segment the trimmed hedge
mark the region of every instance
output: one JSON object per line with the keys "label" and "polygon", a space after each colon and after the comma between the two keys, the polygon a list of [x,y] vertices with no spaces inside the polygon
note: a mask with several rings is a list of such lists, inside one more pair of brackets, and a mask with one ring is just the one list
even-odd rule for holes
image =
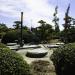
{"label": "trimmed hedge", "polygon": [[75,75],[75,43],[69,43],[71,44],[66,44],[60,47],[56,50],[54,52],[52,56],[51,57],[51,58],[54,63],[56,69],[57,75]]}
{"label": "trimmed hedge", "polygon": [[21,56],[14,51],[12,51],[8,48],[4,48],[4,45],[3,48],[1,45],[0,47],[0,75],[31,75],[30,70],[30,69],[29,65],[25,62]]}

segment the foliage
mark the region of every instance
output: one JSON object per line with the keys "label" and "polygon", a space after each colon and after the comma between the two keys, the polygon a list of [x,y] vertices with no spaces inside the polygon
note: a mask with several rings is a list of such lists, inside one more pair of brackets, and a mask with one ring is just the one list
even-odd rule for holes
{"label": "foliage", "polygon": [[55,25],[55,33],[59,33],[60,31],[58,21],[59,23],[59,18],[57,16],[58,12],[57,8],[58,10],[58,6],[56,6],[54,16],[53,14],[54,18],[53,21]]}
{"label": "foliage", "polygon": [[8,31],[8,29],[6,25],[7,24],[0,23],[0,32],[4,32]]}
{"label": "foliage", "polygon": [[57,15],[58,15],[58,6],[56,6],[55,9],[55,11],[53,15],[54,16],[53,21],[55,26],[55,30],[54,30],[52,38],[55,39],[59,39],[60,30],[59,27],[59,19]]}
{"label": "foliage", "polygon": [[15,29],[19,29],[20,27],[21,22],[19,21],[15,21],[13,27],[14,25]]}
{"label": "foliage", "polygon": [[[35,43],[44,42],[50,40],[52,35],[53,30],[51,25],[46,23],[42,20],[38,22],[43,24],[40,24],[42,25],[34,29],[31,29],[31,31],[26,27],[27,26],[23,27],[23,37],[24,43],[31,43],[31,42]],[[11,30],[5,34],[5,35],[2,40],[3,43],[15,42],[15,40],[19,40],[20,42],[21,37],[21,33],[19,28],[17,29]],[[16,37],[16,35],[17,35],[17,36]]]}
{"label": "foliage", "polygon": [[7,46],[1,43],[0,44],[0,48],[7,48],[9,47],[5,47]]}
{"label": "foliage", "polygon": [[37,31],[39,36],[40,40],[43,42],[47,41],[51,39],[53,30],[51,25],[46,23],[45,21],[41,20],[37,23],[40,23],[42,25],[40,26],[39,26]]}
{"label": "foliage", "polygon": [[63,24],[65,30],[70,28],[71,24],[71,17],[69,16],[70,4],[69,4],[65,14],[65,19],[64,17],[65,24]]}
{"label": "foliage", "polygon": [[64,29],[61,33],[61,40],[66,43],[73,42],[75,42],[75,38],[74,40],[75,36],[75,25],[74,27],[75,23],[75,19],[69,16],[70,4],[69,4],[65,14],[65,18],[64,19],[65,23],[63,24],[64,28]]}
{"label": "foliage", "polygon": [[5,43],[15,42],[15,40],[17,40],[19,36],[19,31],[13,30],[12,30],[8,32],[3,36],[2,41],[2,43],[4,43],[7,44]]}
{"label": "foliage", "polygon": [[[40,23],[40,26],[35,28],[31,28],[31,31],[27,26],[23,26],[22,30],[23,28],[23,35],[22,33],[23,37],[24,43],[37,43],[35,44],[40,43],[45,43],[49,42],[52,38],[58,38],[59,33],[56,33],[50,24],[49,24],[42,20],[41,20],[37,23]],[[18,43],[22,42],[21,41],[21,29],[20,31],[21,25],[20,27],[21,22],[19,21],[14,21],[14,23],[15,29],[9,28],[9,31],[6,33],[0,33],[1,36],[0,37],[2,37],[2,43],[6,43],[15,42],[15,40],[18,40]],[[57,28],[58,30],[58,27]]]}
{"label": "foliage", "polygon": [[[3,43],[7,44],[5,43],[15,42],[15,40],[18,40],[18,44],[20,41],[20,37],[21,33],[20,35],[20,30],[12,30],[8,32],[7,32],[3,38],[2,40],[2,44]],[[24,43],[37,42],[38,42],[39,39],[38,38],[35,34],[28,30],[23,29],[23,37]]]}
{"label": "foliage", "polygon": [[61,41],[66,42],[64,43],[68,43],[75,42],[75,27],[70,27],[72,28],[65,30],[67,31],[64,30],[62,31],[60,37]]}
{"label": "foliage", "polygon": [[8,28],[6,25],[7,24],[1,23],[0,24],[0,38],[2,38],[9,29]]}
{"label": "foliage", "polygon": [[27,26],[23,26],[23,29],[28,31],[29,29]]}
{"label": "foliage", "polygon": [[5,47],[5,46],[6,45],[0,44],[0,75],[31,75],[29,66],[23,59],[20,55],[15,52],[10,50],[10,49]]}
{"label": "foliage", "polygon": [[1,40],[2,38],[6,33],[7,32],[0,32],[0,36]]}
{"label": "foliage", "polygon": [[25,31],[24,29],[23,34],[23,39],[25,43],[29,43],[32,42],[33,35],[32,34],[30,31]]}
{"label": "foliage", "polygon": [[52,56],[51,57],[51,58],[54,63],[56,69],[57,75],[74,75],[75,73],[75,43],[69,43],[71,44],[66,44],[60,47],[56,50],[54,52]]}

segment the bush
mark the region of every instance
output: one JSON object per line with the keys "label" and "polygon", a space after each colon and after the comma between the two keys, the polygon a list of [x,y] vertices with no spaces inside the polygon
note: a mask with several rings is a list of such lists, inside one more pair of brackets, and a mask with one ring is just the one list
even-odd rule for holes
{"label": "bush", "polygon": [[60,37],[61,41],[65,43],[71,43],[75,42],[75,27],[70,27],[72,28],[65,30],[67,31],[64,30],[61,32]]}
{"label": "bush", "polygon": [[0,48],[7,48],[9,47],[5,47],[7,46],[1,43],[0,44]]}
{"label": "bush", "polygon": [[5,34],[2,39],[2,43],[4,43],[7,44],[5,43],[15,42],[15,40],[18,40],[19,34],[19,32],[15,30],[11,30],[13,31],[10,31]]}
{"label": "bush", "polygon": [[[0,47],[0,75],[31,75],[29,66],[23,59],[20,55],[15,52],[10,50],[9,48],[5,48],[1,46]],[[2,47],[2,48],[1,49],[1,47]]]}
{"label": "bush", "polygon": [[57,75],[74,75],[75,73],[75,43],[69,43],[71,44],[67,44],[62,46],[56,50],[54,52],[52,56],[51,57],[51,58],[54,63],[56,69]]}
{"label": "bush", "polygon": [[[4,44],[12,42],[12,43],[16,41],[14,40],[19,40],[17,43],[20,43],[20,38],[21,38],[20,35],[20,31],[18,30],[12,30],[8,32],[3,36],[2,40],[2,44],[3,42]],[[36,43],[40,40],[39,39],[36,35],[29,31],[23,30],[23,37],[24,43],[31,43],[32,42]]]}
{"label": "bush", "polygon": [[23,33],[23,37],[24,43],[28,43],[32,42],[33,35],[32,34],[30,31],[25,31],[24,29]]}

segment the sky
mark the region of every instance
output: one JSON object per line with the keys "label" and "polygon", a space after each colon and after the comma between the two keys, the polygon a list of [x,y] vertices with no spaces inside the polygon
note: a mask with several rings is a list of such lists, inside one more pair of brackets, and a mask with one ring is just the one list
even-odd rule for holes
{"label": "sky", "polygon": [[67,8],[69,3],[71,4],[69,15],[73,17],[74,19],[75,15],[75,9],[74,11],[75,5],[75,0],[0,0],[0,23],[5,23],[9,28],[12,27],[13,27],[14,23],[14,21],[20,21],[21,13],[22,12],[24,12],[24,19],[23,23],[24,21],[23,25],[26,26],[31,27],[35,27],[39,26],[39,25],[38,21],[41,20],[43,20],[50,24],[54,27],[54,25],[52,21],[53,19],[53,14],[55,10],[55,8],[58,4],[58,16],[60,20],[59,19],[59,24],[61,31],[63,28],[62,24],[64,23],[63,19]]}

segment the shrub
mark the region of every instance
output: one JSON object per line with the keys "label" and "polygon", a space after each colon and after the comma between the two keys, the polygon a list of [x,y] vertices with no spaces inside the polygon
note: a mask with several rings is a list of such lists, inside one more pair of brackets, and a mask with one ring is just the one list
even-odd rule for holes
{"label": "shrub", "polygon": [[7,48],[9,47],[5,47],[7,46],[1,43],[0,44],[0,48]]}
{"label": "shrub", "polygon": [[2,43],[4,43],[7,44],[5,43],[15,42],[15,40],[18,40],[19,34],[19,32],[15,30],[11,30],[13,31],[10,31],[5,34],[2,39]]}
{"label": "shrub", "polygon": [[60,35],[60,40],[65,43],[71,43],[75,42],[75,27],[70,27],[72,28],[65,30],[67,31],[63,30]]}
{"label": "shrub", "polygon": [[0,46],[1,47],[3,48],[1,48],[0,49],[0,75],[31,75],[30,71],[30,67],[29,66],[23,59],[20,55],[13,51],[12,51],[8,48],[4,48],[5,47]]}
{"label": "shrub", "polygon": [[52,56],[51,57],[52,61],[53,61],[56,69],[57,75],[74,75],[75,73],[75,43],[69,43],[71,44],[67,44],[60,47],[56,50],[54,52]]}
{"label": "shrub", "polygon": [[[21,38],[20,35],[20,30],[12,30],[8,32],[3,36],[2,41],[2,43],[7,44],[5,43],[15,42],[15,40],[19,40],[17,43],[20,43],[20,38]],[[33,42],[35,43],[39,41],[39,39],[36,35],[29,31],[23,30],[23,37],[24,43],[28,43]]]}
{"label": "shrub", "polygon": [[28,43],[32,42],[33,35],[32,34],[30,31],[25,31],[24,29],[23,33],[23,37],[24,43]]}

